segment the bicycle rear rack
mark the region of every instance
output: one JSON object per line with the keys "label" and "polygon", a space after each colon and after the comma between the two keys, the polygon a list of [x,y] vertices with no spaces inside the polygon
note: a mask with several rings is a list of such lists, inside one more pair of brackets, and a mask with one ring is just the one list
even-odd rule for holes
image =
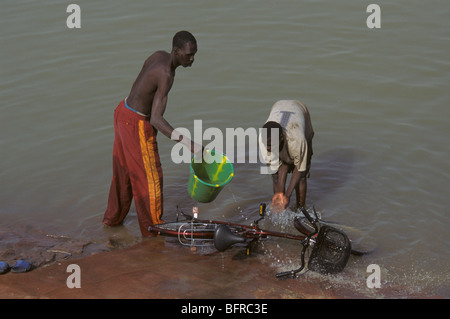
{"label": "bicycle rear rack", "polygon": [[[211,232],[210,238],[195,238],[194,234],[198,229],[199,231],[198,224],[193,218],[191,221],[181,225],[178,230],[178,239],[179,243],[185,246],[196,247],[200,247],[213,246],[214,242],[213,235],[216,228],[214,224],[211,224],[211,229],[205,228],[200,229],[203,232]],[[208,224],[200,224],[204,226]]]}

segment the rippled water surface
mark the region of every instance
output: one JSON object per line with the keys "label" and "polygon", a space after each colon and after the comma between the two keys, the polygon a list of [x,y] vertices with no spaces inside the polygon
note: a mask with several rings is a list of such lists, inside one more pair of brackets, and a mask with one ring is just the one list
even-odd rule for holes
{"label": "rippled water surface", "polygon": [[[165,116],[173,126],[193,129],[194,120],[201,119],[204,128],[259,128],[266,119],[271,105],[279,99],[299,99],[309,107],[315,131],[313,159],[307,201],[309,207],[315,206],[323,217],[357,228],[363,238],[378,247],[375,252],[361,259],[353,259],[342,275],[323,279],[334,285],[353,285],[355,290],[365,289],[366,266],[377,263],[382,269],[382,284],[432,296],[450,297],[449,215],[450,155],[448,119],[450,115],[449,101],[450,65],[448,54],[450,47],[450,4],[444,1],[381,1],[381,29],[369,29],[366,24],[366,3],[359,1],[183,1],[78,1],[81,11],[81,29],[67,29],[67,4],[51,1],[6,1],[2,5],[0,24],[1,113],[0,120],[0,204],[1,228],[19,229],[29,226],[77,238],[104,238],[101,221],[106,204],[111,174],[114,107],[126,96],[146,57],[155,50],[170,50],[172,34],[181,29],[188,29],[197,37],[199,50],[192,68],[178,69]],[[201,217],[249,222],[254,219],[260,202],[269,202],[271,197],[271,178],[259,173],[260,164],[240,163],[235,165],[235,177],[213,203],[199,205]],[[195,204],[187,192],[188,164],[173,164],[170,155],[174,143],[160,134],[158,138],[164,173],[165,219],[173,220],[177,204],[188,211]],[[267,253],[260,257],[274,268],[288,267],[288,260],[297,258],[287,242],[266,245]],[[126,236],[137,241],[140,237],[134,207],[125,222]],[[266,227],[290,227],[287,214],[266,219]]]}

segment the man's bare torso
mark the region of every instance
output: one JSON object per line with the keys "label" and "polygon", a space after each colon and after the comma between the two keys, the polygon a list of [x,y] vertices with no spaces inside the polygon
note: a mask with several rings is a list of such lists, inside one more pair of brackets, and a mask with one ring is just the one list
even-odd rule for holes
{"label": "man's bare torso", "polygon": [[169,89],[172,85],[174,80],[175,72],[171,70],[171,57],[169,53],[162,51],[158,51],[153,54],[145,61],[141,71],[135,81],[127,98],[127,104],[135,110],[144,114],[150,115],[154,98],[159,86],[163,83],[167,84]]}

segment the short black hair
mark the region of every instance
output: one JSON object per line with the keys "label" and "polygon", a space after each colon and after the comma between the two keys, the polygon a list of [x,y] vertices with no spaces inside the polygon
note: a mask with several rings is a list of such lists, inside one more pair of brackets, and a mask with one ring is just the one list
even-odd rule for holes
{"label": "short black hair", "polygon": [[174,35],[172,43],[173,48],[178,47],[176,48],[182,49],[186,43],[192,43],[196,45],[198,43],[197,42],[195,38],[190,32],[186,31],[179,31]]}
{"label": "short black hair", "polygon": [[274,128],[278,129],[279,137],[280,140],[283,135],[282,131],[282,127],[279,123],[272,121],[268,121],[263,125],[263,129],[267,129],[267,139],[271,139],[272,137],[272,128]]}

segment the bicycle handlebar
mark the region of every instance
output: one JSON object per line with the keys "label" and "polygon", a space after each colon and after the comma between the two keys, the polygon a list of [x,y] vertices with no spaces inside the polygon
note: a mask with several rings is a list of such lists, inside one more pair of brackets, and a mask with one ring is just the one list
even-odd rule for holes
{"label": "bicycle handlebar", "polygon": [[289,275],[293,277],[291,278],[295,278],[296,272],[294,270],[290,270],[292,271],[289,271],[278,273],[276,275],[277,278],[281,278]]}
{"label": "bicycle handlebar", "polygon": [[315,222],[315,221],[311,216],[307,210],[303,207],[300,208],[301,211],[308,220],[310,222],[314,224]]}
{"label": "bicycle handlebar", "polygon": [[315,219],[313,219],[307,210],[303,207],[301,207],[301,211],[311,224],[314,226],[315,230],[313,234],[313,235],[318,233],[319,230],[317,224],[319,219],[317,213],[315,209],[313,209],[315,215]]}

